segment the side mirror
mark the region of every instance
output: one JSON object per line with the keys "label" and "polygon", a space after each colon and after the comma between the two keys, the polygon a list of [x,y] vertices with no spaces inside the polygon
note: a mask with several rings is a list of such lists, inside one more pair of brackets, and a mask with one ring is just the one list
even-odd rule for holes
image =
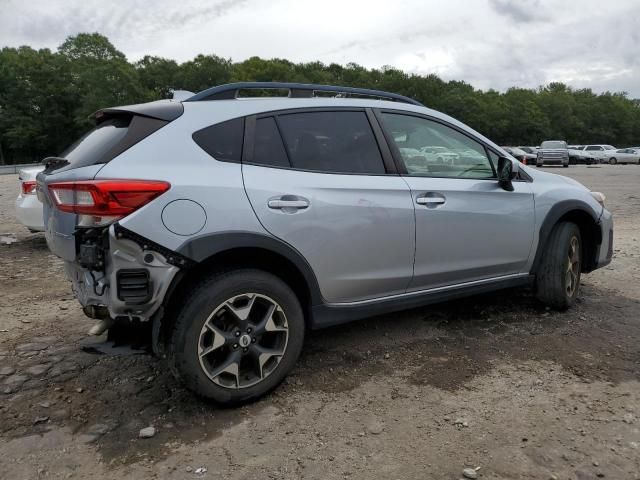
{"label": "side mirror", "polygon": [[500,157],[498,160],[498,183],[500,187],[507,191],[514,191],[514,187],[512,183],[512,180],[518,172],[514,170],[513,162],[509,159],[505,157]]}

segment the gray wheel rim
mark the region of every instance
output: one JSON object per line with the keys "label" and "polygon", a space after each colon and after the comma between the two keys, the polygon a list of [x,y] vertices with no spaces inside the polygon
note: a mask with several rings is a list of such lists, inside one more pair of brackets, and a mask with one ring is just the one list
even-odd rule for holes
{"label": "gray wheel rim", "polygon": [[264,380],[275,370],[287,348],[289,334],[287,318],[281,306],[274,300],[266,295],[254,293],[244,293],[228,299],[215,308],[204,323],[198,339],[198,356],[201,367],[209,379],[219,386],[230,389],[238,389],[250,387]]}
{"label": "gray wheel rim", "polygon": [[568,296],[573,296],[575,293],[578,286],[580,271],[580,244],[578,239],[576,236],[572,236],[569,244],[566,268],[565,277],[566,291]]}

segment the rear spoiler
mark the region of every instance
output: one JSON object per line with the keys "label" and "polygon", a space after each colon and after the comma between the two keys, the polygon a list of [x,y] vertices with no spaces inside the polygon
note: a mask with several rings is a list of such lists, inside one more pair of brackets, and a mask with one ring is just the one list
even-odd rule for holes
{"label": "rear spoiler", "polygon": [[94,120],[98,124],[109,118],[120,115],[128,115],[126,114],[141,116],[169,122],[174,120],[182,115],[184,111],[182,103],[169,100],[161,100],[153,102],[108,108],[99,110],[89,116],[89,120]]}

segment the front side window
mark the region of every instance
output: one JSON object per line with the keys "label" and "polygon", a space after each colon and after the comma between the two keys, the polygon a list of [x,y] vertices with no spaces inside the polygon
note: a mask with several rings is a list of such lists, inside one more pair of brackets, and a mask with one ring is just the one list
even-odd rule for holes
{"label": "front side window", "polygon": [[314,171],[336,173],[384,174],[385,170],[380,151],[365,113],[348,111],[309,112],[278,115],[278,123],[287,148],[292,168]]}
{"label": "front side window", "polygon": [[382,120],[385,127],[399,151],[400,155],[409,175],[441,177],[476,178],[494,178],[494,170],[483,145],[476,141],[452,128],[434,121],[418,117],[392,113],[382,113]]}

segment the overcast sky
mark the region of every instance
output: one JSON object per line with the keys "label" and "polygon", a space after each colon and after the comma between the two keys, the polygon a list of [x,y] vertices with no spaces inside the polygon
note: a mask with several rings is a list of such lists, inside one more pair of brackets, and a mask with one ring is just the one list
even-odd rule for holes
{"label": "overcast sky", "polygon": [[640,0],[329,0],[311,2],[299,0],[0,0],[0,46],[26,45],[55,49],[67,36],[82,32],[104,33],[132,61],[149,54],[185,61],[200,53],[210,53],[240,61],[251,56],[286,58],[293,61],[354,62],[367,67],[395,66],[406,71],[424,74],[435,73],[445,79],[463,80],[479,88],[504,90],[510,86],[533,87],[553,81],[561,81],[577,87],[589,87],[595,90],[628,91],[632,97],[640,98]]}

